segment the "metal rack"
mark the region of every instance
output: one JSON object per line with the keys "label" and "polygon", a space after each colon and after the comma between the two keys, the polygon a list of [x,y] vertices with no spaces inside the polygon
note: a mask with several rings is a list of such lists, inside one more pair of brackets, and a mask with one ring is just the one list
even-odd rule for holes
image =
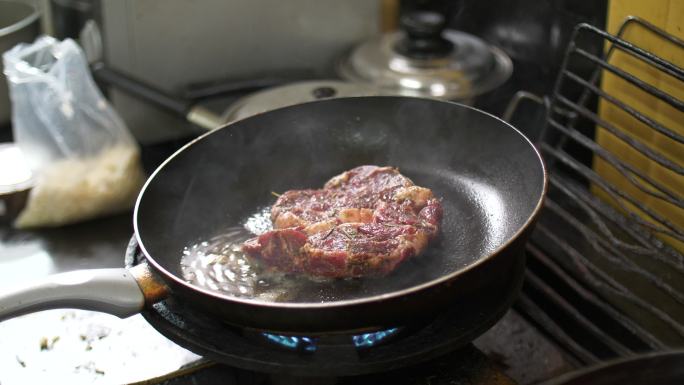
{"label": "metal rack", "polygon": [[[629,17],[614,36],[588,24],[576,26],[552,95],[542,100],[547,108],[545,126],[537,144],[548,165],[550,177],[549,193],[544,210],[528,246],[528,267],[523,292],[515,308],[567,350],[579,366],[619,356],[628,356],[639,352],[684,346],[684,255],[664,241],[662,234],[684,242],[684,229],[651,208],[645,201],[625,191],[593,169],[591,164],[599,158],[619,173],[620,177],[652,199],[667,202],[673,210],[684,210],[684,193],[667,187],[595,140],[595,127],[600,126],[608,134],[679,177],[684,177],[684,165],[625,132],[625,128],[605,120],[595,112],[598,101],[617,107],[635,121],[670,139],[684,153],[684,136],[623,101],[622,96],[605,92],[598,81],[608,72],[680,112],[684,112],[684,101],[648,83],[612,63],[611,59],[618,50],[644,63],[653,70],[667,74],[679,86],[684,87],[684,69],[625,40],[625,32],[631,28],[639,28],[684,51],[684,42],[639,18]],[[603,56],[590,53],[583,45],[591,39],[601,39],[607,48]],[[594,66],[589,77],[583,77],[571,69],[577,61]],[[531,98],[523,93],[519,98]]]}

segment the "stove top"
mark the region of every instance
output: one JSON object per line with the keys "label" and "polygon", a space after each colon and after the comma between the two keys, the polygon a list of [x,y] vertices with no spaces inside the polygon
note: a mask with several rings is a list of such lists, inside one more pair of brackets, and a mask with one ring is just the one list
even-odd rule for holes
{"label": "stove top", "polygon": [[[244,369],[266,372],[304,376],[322,376],[357,375],[385,371],[418,364],[463,347],[484,329],[488,328],[492,321],[476,313],[465,313],[458,307],[447,309],[436,318],[423,325],[415,325],[359,334],[339,334],[316,336],[284,335],[232,326],[202,311],[195,311],[191,305],[170,297],[149,307],[141,314],[159,332],[179,345],[216,362]],[[126,254],[126,267],[131,267],[139,263],[144,263],[144,256],[132,238]],[[472,330],[471,324],[482,324],[480,330]]]}
{"label": "stove top", "polygon": [[[317,340],[317,350],[313,355],[306,351],[306,341],[294,351],[275,345],[272,340],[284,341],[277,336],[265,336],[255,331],[250,334],[210,320],[209,324],[225,335],[211,343],[192,341],[222,352],[219,348],[236,341],[244,348],[259,346],[259,350],[238,358],[253,365],[250,371],[234,362],[230,365],[209,351],[197,356],[172,341],[182,343],[171,332],[197,325],[166,301],[140,315],[123,320],[106,314],[65,309],[41,312],[0,323],[0,382],[4,385],[31,383],[127,383],[144,380],[146,384],[210,383],[247,384],[311,383],[357,383],[440,384],[479,383],[474,379],[509,376],[520,384],[534,383],[571,370],[574,365],[563,351],[515,311],[509,311],[504,318],[472,344],[455,343],[442,335],[431,335],[427,343],[440,347],[424,357],[417,338],[448,326],[451,318],[445,317],[421,328],[390,332],[385,340],[376,335],[357,335],[357,349],[351,336],[343,340]],[[121,257],[131,234],[130,215],[105,218],[64,229],[29,232],[0,228],[0,268],[6,276],[0,286],[59,272],[82,268],[113,267],[121,266]],[[297,376],[293,370],[283,370],[276,374],[263,373],[270,370],[254,370],[269,356],[277,355],[305,367],[306,363],[317,360],[317,353],[331,353],[335,344],[347,345],[338,356],[327,355],[334,363],[327,374],[307,372],[308,377]],[[333,367],[347,358],[347,368],[354,364],[366,363],[354,369],[359,372],[382,371],[350,378],[349,374]],[[392,363],[389,355],[395,351],[404,353]],[[331,377],[334,372],[341,373],[347,377]],[[366,346],[375,338],[380,344]],[[406,367],[398,370],[399,358]]]}

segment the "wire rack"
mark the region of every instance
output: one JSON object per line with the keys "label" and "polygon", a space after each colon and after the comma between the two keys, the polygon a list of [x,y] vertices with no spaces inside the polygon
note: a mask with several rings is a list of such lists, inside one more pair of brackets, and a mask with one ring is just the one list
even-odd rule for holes
{"label": "wire rack", "polygon": [[[546,104],[547,114],[541,136],[537,144],[549,167],[550,187],[544,210],[528,245],[528,266],[524,288],[516,308],[566,350],[579,366],[619,356],[627,356],[640,352],[684,346],[684,255],[673,244],[684,241],[684,228],[669,216],[653,208],[654,200],[674,211],[684,209],[684,194],[624,157],[625,153],[596,139],[599,133],[639,154],[650,163],[666,169],[675,178],[683,178],[684,164],[666,153],[629,132],[637,124],[650,131],[649,135],[665,136],[674,152],[684,153],[684,136],[663,122],[641,111],[621,94],[605,92],[600,79],[606,76],[616,77],[673,110],[679,122],[684,121],[684,101],[664,90],[684,86],[684,71],[676,65],[625,40],[625,33],[631,28],[640,28],[675,49],[684,50],[684,42],[639,18],[629,17],[614,36],[588,24],[580,24],[575,29],[552,95],[539,101]],[[669,87],[658,87],[614,64],[614,55],[629,55],[630,60],[637,60],[652,73],[666,74]],[[628,117],[617,123],[605,119],[597,110],[600,103],[606,104]],[[593,39],[600,39],[606,48],[600,56],[584,48]],[[602,162],[615,176],[608,178],[596,170],[596,162]],[[572,70],[579,63],[593,66],[588,76]],[[518,97],[531,98],[523,93]]]}

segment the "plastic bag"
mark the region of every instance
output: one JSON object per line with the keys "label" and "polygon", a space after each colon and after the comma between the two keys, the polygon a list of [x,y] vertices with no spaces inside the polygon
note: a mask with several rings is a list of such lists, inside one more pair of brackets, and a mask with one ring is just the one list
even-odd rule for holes
{"label": "plastic bag", "polygon": [[144,181],[138,147],[122,120],[103,96],[93,81],[83,52],[73,40],[59,41],[50,37],[40,37],[32,44],[20,44],[3,54],[3,61],[10,92],[15,142],[26,156],[35,176],[35,184],[29,195],[27,204],[13,224],[19,228],[63,225],[129,209],[133,204]]}

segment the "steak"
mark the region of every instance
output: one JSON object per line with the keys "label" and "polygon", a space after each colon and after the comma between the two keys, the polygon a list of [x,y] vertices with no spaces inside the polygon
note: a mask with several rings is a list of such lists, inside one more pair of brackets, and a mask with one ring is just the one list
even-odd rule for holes
{"label": "steak", "polygon": [[431,190],[416,185],[393,167],[360,166],[334,177],[327,182],[322,189],[291,190],[281,194],[271,210],[271,218],[275,229],[243,243],[243,251],[250,257],[269,267],[285,272],[337,278],[385,275],[394,270],[402,261],[422,253],[439,232],[442,210],[440,201],[434,197]]}

